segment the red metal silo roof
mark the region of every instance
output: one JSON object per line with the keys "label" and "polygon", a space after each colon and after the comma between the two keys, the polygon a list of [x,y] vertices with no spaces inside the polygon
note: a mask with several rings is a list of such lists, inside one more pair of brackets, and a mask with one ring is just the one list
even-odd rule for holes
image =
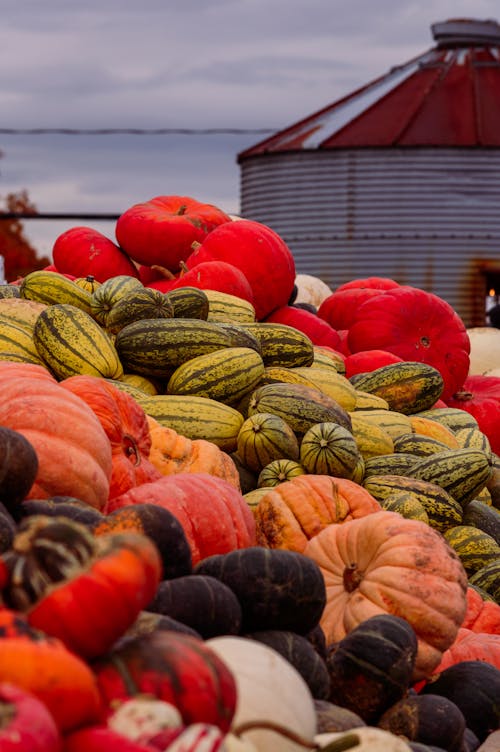
{"label": "red metal silo roof", "polygon": [[431,27],[436,46],[403,64],[392,68],[389,72],[339,100],[240,153],[237,160],[251,156],[274,152],[361,147],[414,146],[500,147],[500,25],[492,20],[453,19],[435,24]]}

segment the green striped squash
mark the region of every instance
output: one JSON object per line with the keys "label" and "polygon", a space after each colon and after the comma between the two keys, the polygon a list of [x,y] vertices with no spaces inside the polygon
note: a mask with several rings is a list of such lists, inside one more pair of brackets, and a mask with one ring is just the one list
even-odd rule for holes
{"label": "green striped squash", "polygon": [[9,298],[14,298],[18,299],[21,297],[19,285],[15,284],[8,283],[0,284],[0,299]]}
{"label": "green striped squash", "polygon": [[267,413],[255,413],[243,422],[237,437],[237,453],[244,465],[256,473],[260,473],[264,467],[274,460],[284,458],[292,459],[298,462],[299,456],[299,442],[294,432],[284,419],[276,415]]}
{"label": "green striped squash", "polygon": [[374,394],[356,389],[356,403],[354,409],[355,411],[372,410],[389,410],[389,406],[386,400]]}
{"label": "green striped squash", "polygon": [[248,393],[254,390],[258,384],[264,372],[264,366],[261,356],[253,349],[241,347],[228,347],[214,352],[201,355],[186,361],[174,371],[168,382],[166,392],[170,394],[198,395],[221,401],[227,404],[235,405]]}
{"label": "green striped squash", "polygon": [[270,322],[241,323],[249,331],[260,341],[262,357],[266,366],[273,366],[296,367],[312,365],[314,357],[314,347],[312,342],[306,334],[293,327],[283,324]]}
{"label": "green striped squash", "polygon": [[349,414],[334,400],[318,390],[299,384],[271,383],[258,387],[251,395],[248,406],[248,415],[265,412],[277,415],[284,419],[296,434],[302,435],[313,425],[320,422],[336,422],[351,431],[351,419]]}
{"label": "green striped squash", "polygon": [[207,295],[204,290],[190,286],[183,286],[169,291],[165,293],[173,308],[173,316],[178,319],[185,318],[192,319],[207,320],[209,308],[209,303]]}
{"label": "green striped squash", "polygon": [[409,361],[385,365],[367,373],[357,374],[351,377],[352,382],[358,390],[365,391],[381,397],[386,400],[391,410],[405,414],[413,414],[429,408],[438,400],[442,393],[444,384],[441,374],[437,369],[425,363]]}
{"label": "green striped squash", "polygon": [[394,453],[400,453],[414,455],[415,460],[419,457],[425,457],[448,450],[449,448],[446,444],[432,437],[421,434],[413,433],[409,432],[394,439]]}
{"label": "green striped squash", "polygon": [[492,562],[500,561],[500,547],[496,541],[489,535],[483,531],[473,526],[467,525],[459,525],[451,528],[444,532],[444,536],[448,543],[455,551],[459,557],[468,575],[473,574],[483,567]]}
{"label": "green striped squash", "polygon": [[33,338],[39,356],[55,377],[61,380],[74,375],[84,374],[119,380],[123,373],[123,368],[113,343],[108,335],[91,316],[79,308],[68,304],[55,304],[48,307],[39,314],[34,327]]}
{"label": "green striped squash", "polygon": [[351,479],[358,463],[359,453],[356,442],[351,432],[339,424],[330,422],[324,422],[313,425],[303,436],[300,446],[300,464],[311,474],[328,475],[343,478]]}
{"label": "green striped squash", "polygon": [[444,408],[433,408],[418,412],[417,416],[436,421],[454,432],[464,428],[479,428],[477,421],[471,414],[466,411],[459,408],[448,407]]}
{"label": "green striped squash", "polygon": [[340,353],[332,352],[327,352],[319,346],[313,345],[313,361],[312,366],[317,367],[324,368],[328,370],[332,368],[340,374],[345,376],[346,369],[345,368],[345,361],[343,357]]}
{"label": "green striped squash", "polygon": [[61,304],[69,304],[79,308],[87,313],[91,313],[91,293],[83,289],[73,281],[63,275],[56,272],[37,270],[26,275],[20,284],[20,294],[22,298],[39,302],[46,305]]}
{"label": "green striped squash", "polygon": [[407,415],[400,412],[389,409],[374,409],[360,410],[358,407],[355,411],[356,417],[362,419],[370,424],[380,428],[388,434],[394,442],[397,437],[412,431],[411,422]]}
{"label": "green striped squash", "polygon": [[439,485],[458,501],[463,507],[479,493],[486,485],[491,474],[491,464],[488,456],[483,450],[472,448],[460,448],[458,449],[451,449],[423,458],[412,467],[412,474],[415,478],[427,481]]}
{"label": "green striped squash", "polygon": [[291,370],[305,377],[308,381],[312,382],[313,386],[332,398],[346,410],[350,411],[354,409],[356,402],[356,390],[347,378],[339,373],[334,369],[319,368],[313,365],[308,367],[299,367]]}
{"label": "green striped squash", "polygon": [[221,322],[216,322],[218,326],[230,336],[231,340],[231,345],[235,347],[248,347],[253,349],[261,355],[261,348],[260,341],[246,329],[240,325],[235,323]]}
{"label": "green striped squash", "polygon": [[491,446],[488,437],[479,429],[471,427],[469,428],[465,428],[455,431],[455,435],[461,448],[474,448],[482,450],[487,456],[491,458],[492,454]]}
{"label": "green striped squash", "polygon": [[118,275],[105,280],[90,296],[90,312],[94,319],[104,327],[107,327],[107,322],[108,316],[111,310],[124,295],[133,290],[143,289],[143,283],[138,279],[128,275]]}
{"label": "green striped squash", "polygon": [[234,295],[213,290],[205,290],[209,303],[209,307],[207,320],[212,321],[232,323],[250,323],[256,320],[255,308],[250,302]]}
{"label": "green striped squash", "polygon": [[135,397],[146,413],[155,419],[162,425],[173,429],[178,433],[190,439],[204,439],[212,442],[228,453],[236,451],[238,434],[244,420],[242,414],[233,407],[212,399],[200,396],[172,395],[142,395]]}
{"label": "green striped squash", "polygon": [[423,505],[414,494],[404,491],[392,493],[381,502],[381,506],[384,510],[389,511],[397,512],[407,519],[415,519],[430,524],[429,517]]}
{"label": "green striped squash", "polygon": [[116,336],[115,345],[125,370],[152,378],[166,378],[171,376],[174,370],[192,358],[232,346],[233,342],[230,334],[214,322],[197,319],[162,318],[164,319],[146,319],[133,322],[120,330]]}
{"label": "green striped squash", "polygon": [[26,363],[32,363],[40,365],[45,365],[39,354],[33,338],[32,330],[27,326],[18,325],[17,323],[6,318],[0,318],[0,360],[5,360]]}
{"label": "green striped squash", "polygon": [[478,588],[484,591],[498,603],[500,604],[500,557],[498,557],[479,569],[471,575],[469,577],[469,584]]}
{"label": "green striped squash", "polygon": [[411,477],[411,467],[419,460],[414,454],[399,452],[372,456],[365,459],[365,477],[372,475],[398,475]]}
{"label": "green striped squash", "polygon": [[430,526],[442,533],[449,528],[462,523],[463,513],[461,505],[439,485],[409,477],[388,474],[384,475],[364,477],[363,487],[373,495],[381,504],[389,496],[403,491],[411,494],[421,503],[428,515]]}
{"label": "green striped squash", "polygon": [[259,488],[275,487],[281,483],[285,482],[296,476],[306,474],[304,467],[298,462],[294,460],[285,458],[280,458],[269,462],[261,471],[258,476],[257,484]]}
{"label": "green striped squash", "polygon": [[137,320],[150,319],[173,318],[173,307],[165,294],[157,289],[145,287],[139,287],[126,293],[113,305],[106,318],[106,329],[113,334],[117,333],[127,325]]}
{"label": "green striped squash", "polygon": [[478,499],[474,499],[466,505],[463,517],[463,523],[467,525],[471,525],[480,529],[494,538],[500,546],[500,511],[496,509],[484,502]]}

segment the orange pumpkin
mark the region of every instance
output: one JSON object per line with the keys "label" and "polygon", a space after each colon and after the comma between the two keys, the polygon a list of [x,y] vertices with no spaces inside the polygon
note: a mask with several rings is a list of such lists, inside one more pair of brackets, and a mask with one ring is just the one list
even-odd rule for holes
{"label": "orange pumpkin", "polygon": [[110,442],[112,451],[112,469],[110,481],[109,497],[113,498],[125,492],[130,488],[160,478],[161,474],[149,460],[151,441],[147,419],[143,408],[128,394],[102,378],[88,375],[76,375],[60,382],[61,386],[79,397],[88,404],[99,420]]}
{"label": "orange pumpkin", "polygon": [[454,641],[465,616],[467,577],[459,558],[439,533],[421,521],[404,518],[397,513],[383,510],[340,525],[331,524],[308,542],[304,552],[318,564],[324,576],[327,595],[327,602],[320,621],[328,643],[337,642],[364,620],[377,614],[388,613],[405,618],[414,629],[418,640],[418,650],[414,673],[414,681],[430,676],[440,662],[442,654]]}
{"label": "orange pumpkin", "polygon": [[324,475],[304,474],[295,477],[271,489],[262,496],[254,512],[257,543],[270,548],[283,548],[303,552],[309,539],[316,535],[323,529],[332,523],[340,523],[382,510],[379,502],[361,486],[351,480]]}
{"label": "orange pumpkin", "polygon": [[38,470],[35,481],[26,498],[48,498],[52,496],[70,496],[78,498],[96,508],[101,509],[107,501],[112,467],[112,454],[109,440],[94,412],[80,397],[63,388],[42,365],[4,361],[0,365],[0,424],[18,431],[29,441],[35,450],[38,460]]}
{"label": "orange pumpkin", "polygon": [[443,654],[441,660],[434,673],[438,673],[453,665],[462,661],[480,660],[491,664],[500,670],[500,633],[494,634],[475,632],[469,629],[464,628],[460,628],[456,638],[452,644]]}
{"label": "orange pumpkin", "polygon": [[464,620],[461,626],[476,632],[496,634],[500,634],[500,605],[494,601],[484,600],[479,593],[472,587],[468,587],[466,596],[467,598],[467,609]]}
{"label": "orange pumpkin", "polygon": [[235,464],[231,457],[212,442],[201,439],[192,440],[178,433],[173,429],[162,425],[151,416],[147,416],[151,441],[149,460],[162,475],[168,475],[180,473],[193,473],[204,472],[225,479],[240,491],[240,481],[238,472]]}

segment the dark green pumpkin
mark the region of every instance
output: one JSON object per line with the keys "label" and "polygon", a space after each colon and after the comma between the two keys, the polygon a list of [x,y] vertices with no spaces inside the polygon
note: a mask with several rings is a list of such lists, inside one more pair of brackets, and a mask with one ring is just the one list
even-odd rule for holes
{"label": "dark green pumpkin", "polygon": [[174,318],[190,318],[203,320],[207,320],[209,309],[209,298],[203,290],[189,286],[185,286],[170,290],[165,294],[173,308],[173,314]]}
{"label": "dark green pumpkin", "polygon": [[469,502],[465,508],[463,519],[463,525],[473,525],[494,538],[496,542],[500,545],[500,515],[496,509],[481,501],[476,499]]}
{"label": "dark green pumpkin", "polygon": [[306,637],[289,631],[279,630],[263,630],[244,634],[245,637],[253,639],[266,645],[282,655],[300,674],[308,686],[313,698],[326,700],[329,694],[330,679],[326,664]]}
{"label": "dark green pumpkin", "polygon": [[236,635],[240,633],[242,618],[241,606],[234,592],[222,582],[214,577],[197,574],[191,574],[160,582],[154,600],[148,605],[148,610],[169,617],[190,627],[195,630],[205,639],[222,635]]}
{"label": "dark green pumpkin", "polygon": [[450,752],[463,752],[463,740],[466,727],[466,722],[462,712],[453,702],[446,697],[432,694],[415,695],[409,694],[390,707],[379,720],[377,725],[381,728],[406,739],[429,744],[434,744]]}
{"label": "dark green pumpkin", "polygon": [[79,499],[67,496],[55,496],[45,499],[25,499],[19,506],[21,516],[26,517],[34,515],[55,516],[63,516],[84,525],[91,526],[98,523],[103,519],[103,515],[94,507]]}
{"label": "dark green pumpkin", "polygon": [[409,688],[417,652],[417,637],[411,625],[400,617],[388,614],[380,614],[364,620],[341,640],[331,646],[327,660],[331,683],[329,701],[347,708],[360,715],[366,723],[373,725],[388,708],[403,697]]}
{"label": "dark green pumpkin", "polygon": [[19,504],[23,501],[30,490],[36,478],[38,471],[38,457],[33,446],[25,436],[19,432],[4,426],[0,426],[0,499],[14,519],[20,519]]}
{"label": "dark green pumpkin", "polygon": [[318,624],[326,602],[326,589],[321,570],[313,560],[298,552],[254,546],[206,558],[196,565],[193,573],[209,575],[218,578],[234,591],[242,607],[242,632],[249,632],[273,629],[290,631],[305,635]]}
{"label": "dark green pumpkin", "polygon": [[442,695],[452,701],[460,709],[464,716],[466,724],[482,743],[490,733],[500,728],[500,669],[489,663],[478,660],[460,662],[450,666],[424,685],[421,693]]}
{"label": "dark green pumpkin", "polygon": [[323,733],[347,731],[354,728],[358,728],[366,725],[363,719],[356,713],[343,707],[334,704],[326,700],[315,699],[314,704],[317,722],[317,734]]}

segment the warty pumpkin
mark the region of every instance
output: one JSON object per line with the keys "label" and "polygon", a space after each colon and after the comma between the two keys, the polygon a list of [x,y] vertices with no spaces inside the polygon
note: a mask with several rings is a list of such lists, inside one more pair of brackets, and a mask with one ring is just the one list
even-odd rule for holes
{"label": "warty pumpkin", "polygon": [[162,425],[151,416],[146,416],[148,425],[151,443],[149,454],[149,460],[161,475],[169,475],[181,473],[191,473],[204,472],[226,480],[238,490],[240,490],[240,477],[234,461],[231,456],[222,450],[215,443],[202,439],[189,439],[171,428]]}
{"label": "warty pumpkin", "polygon": [[24,436],[32,445],[38,458],[38,471],[34,482],[26,498],[47,498],[53,496],[73,496],[99,509],[103,507],[107,500],[112,469],[112,452],[110,442],[96,415],[80,397],[63,388],[44,367],[33,364],[23,364],[5,361],[0,363],[0,388],[2,396],[0,404],[0,425],[14,429]]}
{"label": "warty pumpkin", "polygon": [[143,408],[127,393],[118,389],[111,383],[100,377],[77,375],[60,382],[62,387],[81,398],[92,410],[101,424],[110,442],[112,453],[112,470],[110,480],[109,497],[113,498],[140,484],[153,481],[161,477],[161,473],[149,460],[151,440],[147,418]]}
{"label": "warty pumpkin", "polygon": [[323,572],[327,594],[327,602],[320,622],[329,643],[338,641],[365,619],[376,614],[388,613],[404,617],[414,629],[418,640],[418,649],[413,679],[417,680],[430,675],[439,663],[442,654],[453,642],[465,616],[467,577],[459,558],[438,532],[419,520],[407,519],[395,512],[381,511],[339,525],[331,524],[310,540],[303,553],[313,559]]}
{"label": "warty pumpkin", "polygon": [[283,548],[303,552],[309,540],[330,524],[337,523],[371,514],[381,510],[381,506],[370,493],[352,480],[324,475],[302,474],[281,483],[262,496],[254,512],[257,540],[259,544],[271,548]]}

